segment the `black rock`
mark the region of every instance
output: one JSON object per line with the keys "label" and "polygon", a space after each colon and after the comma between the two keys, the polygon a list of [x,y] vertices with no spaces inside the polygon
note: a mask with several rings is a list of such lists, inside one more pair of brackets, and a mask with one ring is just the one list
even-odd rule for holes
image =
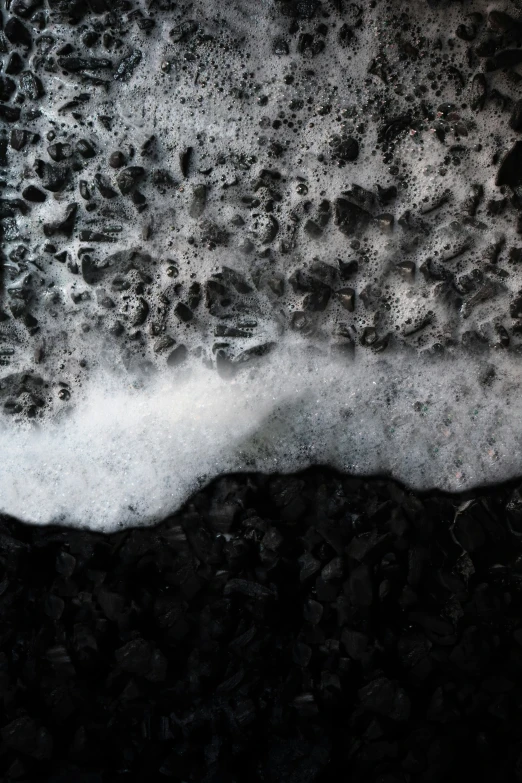
{"label": "black rock", "polygon": [[188,306],[181,302],[180,302],[175,306],[174,311],[178,319],[182,322],[186,323],[190,321],[194,318],[194,315]]}
{"label": "black rock", "polygon": [[20,118],[21,111],[19,107],[11,106],[7,105],[4,103],[0,103],[0,120],[4,121],[9,123],[18,121]]}
{"label": "black rock", "polygon": [[28,18],[32,15],[34,11],[42,5],[42,0],[15,0],[11,3],[10,10],[11,12],[23,18]]}
{"label": "black rock", "polygon": [[347,136],[334,136],[331,141],[331,145],[333,149],[333,157],[338,160],[352,162],[356,161],[359,155],[359,144],[355,138]]}
{"label": "black rock", "polygon": [[84,158],[89,159],[94,157],[96,153],[92,145],[88,140],[84,139],[79,139],[75,146],[76,151]]}
{"label": "black rock", "polygon": [[293,650],[292,657],[294,662],[299,666],[304,667],[308,666],[312,657],[312,650],[309,645],[299,642],[297,642]]}
{"label": "black rock", "polygon": [[13,79],[8,78],[0,77],[0,101],[9,101],[11,97],[16,89],[16,85]]}
{"label": "black rock", "polygon": [[39,203],[43,203],[47,197],[46,193],[35,186],[31,185],[23,190],[22,194],[24,199],[31,202]]}
{"label": "black rock", "polygon": [[489,12],[487,19],[488,25],[493,30],[503,33],[514,31],[515,32],[519,31],[520,27],[519,23],[512,17],[508,14],[504,12],[496,10]]}
{"label": "black rock", "polygon": [[192,156],[193,148],[191,147],[186,147],[179,155],[180,169],[183,176],[187,177],[189,173],[189,169]]}
{"label": "black rock", "polygon": [[19,78],[19,89],[21,93],[31,100],[38,100],[44,93],[43,85],[40,79],[31,71],[24,71]]}
{"label": "black rock", "polygon": [[373,599],[373,589],[369,570],[366,565],[362,564],[354,569],[350,575],[349,582],[349,587],[352,598],[353,604],[363,607],[371,606]]}
{"label": "black rock", "polygon": [[42,187],[45,189],[55,193],[60,191],[65,185],[69,177],[70,173],[67,168],[47,163],[38,158],[35,162],[35,169],[38,176],[41,180]]}
{"label": "black rock", "polygon": [[25,24],[15,17],[10,17],[6,23],[4,29],[5,36],[13,45],[21,45],[30,48],[32,45],[32,39],[30,31]]}
{"label": "black rock", "polygon": [[260,237],[261,244],[270,244],[276,237],[279,231],[279,223],[277,219],[273,215],[269,214],[267,217],[265,227]]}
{"label": "black rock", "polygon": [[56,234],[62,234],[68,237],[72,236],[74,228],[78,206],[76,203],[72,203],[66,206],[65,215],[63,219],[49,224],[44,224],[44,233],[46,237],[50,237]]}
{"label": "black rock", "polygon": [[460,24],[456,30],[456,36],[462,40],[469,42],[472,41],[476,38],[477,32],[475,25],[471,24],[470,25]]}
{"label": "black rock", "polygon": [[169,36],[173,42],[178,43],[186,41],[190,38],[197,32],[199,25],[195,20],[187,19],[182,22],[170,30]]}
{"label": "black rock", "polygon": [[173,367],[178,366],[184,363],[188,356],[188,351],[185,345],[178,345],[169,355],[166,362],[168,366]]}
{"label": "black rock", "polygon": [[18,52],[12,52],[9,57],[8,61],[5,68],[5,73],[9,75],[18,75],[24,69],[25,65],[24,61]]}
{"label": "black rock", "polygon": [[109,161],[108,161],[111,168],[118,169],[125,165],[126,161],[125,155],[120,151],[116,151],[110,154]]}
{"label": "black rock", "polygon": [[79,237],[80,241],[85,242],[101,242],[105,243],[114,242],[115,240],[114,236],[101,232],[88,229],[84,229],[79,232]]}
{"label": "black rock", "polygon": [[149,642],[143,639],[137,639],[129,642],[115,651],[115,658],[121,668],[125,671],[144,676],[148,674],[151,668],[151,661],[153,650]]}
{"label": "black rock", "polygon": [[24,753],[35,759],[43,760],[51,757],[53,744],[51,734],[44,728],[39,728],[35,720],[27,716],[22,716],[5,725],[1,730],[2,740],[6,747],[18,752]]}
{"label": "black rock", "polygon": [[323,615],[324,610],[322,604],[317,601],[312,599],[308,599],[305,603],[303,610],[303,618],[312,625],[317,625],[320,621]]}
{"label": "black rock", "polygon": [[334,222],[345,235],[350,236],[356,235],[362,233],[367,227],[372,219],[372,217],[370,213],[345,198],[338,198],[335,202]]}
{"label": "black rock", "polygon": [[65,71],[75,73],[87,70],[102,70],[112,68],[112,61],[106,58],[83,57],[69,56],[58,57],[58,65]]}
{"label": "black rock", "polygon": [[145,177],[145,169],[140,166],[130,166],[119,173],[116,178],[116,181],[121,193],[124,195],[130,194]]}
{"label": "black rock", "polygon": [[343,288],[336,291],[336,296],[343,308],[349,311],[349,312],[353,312],[355,308],[355,290],[352,288]]}
{"label": "black rock", "polygon": [[505,50],[498,53],[486,61],[485,67],[486,71],[490,72],[501,69],[508,68],[512,68],[522,63],[522,50],[516,49],[508,49],[510,50]]}
{"label": "black rock", "polygon": [[193,218],[197,218],[201,216],[205,210],[207,198],[207,186],[203,184],[200,184],[193,187],[192,194],[192,200],[189,209],[189,215]]}
{"label": "black rock", "polygon": [[304,230],[306,234],[312,238],[317,239],[322,236],[323,230],[314,220],[308,219],[304,225]]}
{"label": "black rock", "polygon": [[142,59],[142,54],[140,50],[135,50],[120,61],[116,69],[114,76],[115,79],[121,81],[128,81],[131,77],[134,71],[138,66]]}
{"label": "black rock", "polygon": [[[100,265],[93,260],[90,255],[86,253],[82,255],[81,267],[81,271],[83,278],[90,286],[98,283],[107,275],[108,265]],[[92,238],[86,238],[82,241],[93,241]]]}
{"label": "black rock", "polygon": [[395,721],[402,721],[408,719],[410,712],[410,702],[404,690],[388,679],[380,676],[358,691],[358,695],[361,703],[361,707],[366,711],[385,716]]}
{"label": "black rock", "polygon": [[378,196],[381,203],[385,205],[390,203],[396,199],[398,192],[396,186],[390,186],[386,188],[377,185]]}
{"label": "black rock", "polygon": [[348,46],[353,42],[355,38],[355,34],[352,28],[347,24],[343,24],[339,30],[338,37],[339,44],[344,48]]}
{"label": "black rock", "polygon": [[52,144],[47,147],[47,151],[50,157],[56,162],[60,162],[70,157],[72,153],[72,150],[69,144],[64,144],[60,142],[55,142],[57,143]]}
{"label": "black rock", "polygon": [[406,260],[400,262],[395,265],[395,269],[400,273],[403,278],[407,280],[411,280],[415,277],[416,267],[414,262]]}
{"label": "black rock", "polygon": [[393,231],[394,221],[394,216],[390,213],[383,213],[375,216],[375,225],[384,233],[390,233]]}
{"label": "black rock", "polygon": [[224,590],[224,595],[228,596],[233,594],[240,595],[250,598],[260,599],[273,598],[277,597],[273,590],[255,582],[249,580],[237,578],[234,578],[227,581]]}
{"label": "black rock", "polygon": [[504,158],[497,174],[496,181],[496,186],[508,185],[513,188],[519,187],[522,183],[522,141],[517,141]]}
{"label": "black rock", "polygon": [[455,536],[465,551],[472,552],[484,545],[485,541],[485,537],[479,521],[471,515],[464,513],[457,516],[454,530]]}
{"label": "black rock", "polygon": [[363,659],[367,651],[369,644],[369,639],[367,635],[355,630],[345,628],[342,633],[341,640],[348,656],[354,660],[359,661]]}
{"label": "black rock", "polygon": [[94,178],[97,187],[100,193],[103,197],[107,199],[111,199],[115,198],[118,194],[111,186],[103,176],[97,173]]}
{"label": "black rock", "polygon": [[288,44],[286,40],[282,38],[276,38],[273,42],[273,50],[274,54],[281,56],[287,56],[289,53],[289,48]]}
{"label": "black rock", "polygon": [[44,611],[47,616],[54,620],[59,620],[63,613],[65,607],[65,603],[63,599],[56,595],[50,593],[45,600],[45,606]]}
{"label": "black rock", "polygon": [[470,102],[471,108],[475,111],[481,111],[484,107],[488,90],[487,82],[484,74],[480,73],[474,76],[472,80],[470,92]]}
{"label": "black rock", "polygon": [[306,311],[317,312],[321,312],[326,309],[331,297],[331,290],[328,286],[317,283],[314,287],[314,290],[305,296],[303,302],[303,309]]}
{"label": "black rock", "polygon": [[518,131],[522,131],[522,99],[514,103],[510,119],[510,127],[514,130]]}

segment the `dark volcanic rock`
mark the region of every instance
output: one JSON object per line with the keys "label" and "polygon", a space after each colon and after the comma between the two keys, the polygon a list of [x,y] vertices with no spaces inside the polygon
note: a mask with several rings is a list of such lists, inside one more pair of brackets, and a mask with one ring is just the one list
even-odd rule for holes
{"label": "dark volcanic rock", "polygon": [[68,56],[58,57],[58,65],[64,70],[73,73],[80,72],[86,70],[100,70],[112,68],[112,61],[106,58],[82,57]]}
{"label": "dark volcanic rock", "polygon": [[18,107],[6,105],[5,103],[0,103],[0,120],[11,123],[19,120],[21,112],[20,108]]}
{"label": "dark volcanic rock", "polygon": [[19,78],[19,89],[21,93],[31,100],[36,100],[44,94],[43,86],[41,80],[31,71],[24,71]]}
{"label": "dark volcanic rock", "polygon": [[[161,775],[195,780],[327,781],[343,775],[356,783],[371,780],[408,780],[430,783],[441,778],[457,783],[463,763],[474,780],[493,775],[514,781],[520,749],[518,720],[522,666],[522,601],[518,589],[522,558],[522,504],[519,484],[464,496],[417,495],[390,481],[351,478],[317,467],[300,476],[227,475],[196,494],[180,512],[155,526],[106,535],[64,528],[23,525],[3,516],[0,520],[1,605],[0,679],[4,700],[0,737],[0,769],[4,778],[55,779],[66,768],[74,780],[109,778]],[[97,273],[84,253],[81,268],[89,285],[108,273],[141,266],[139,252],[113,255]],[[8,392],[14,398],[20,386],[36,396],[40,387],[21,376],[13,377]],[[188,349],[178,344],[166,360],[173,369],[184,362]],[[426,774],[436,762],[436,778]]]}
{"label": "dark volcanic rock", "polygon": [[335,223],[344,234],[351,236],[362,233],[369,224],[372,218],[371,214],[356,204],[344,198],[338,198],[335,202]]}
{"label": "dark volcanic rock", "polygon": [[522,141],[516,141],[504,158],[497,173],[496,182],[496,186],[508,185],[513,188],[518,187],[522,185]]}
{"label": "dark volcanic rock", "polygon": [[30,32],[28,28],[21,20],[16,17],[10,17],[5,24],[4,32],[7,39],[14,45],[21,45],[29,48],[32,44],[32,40]]}
{"label": "dark volcanic rock", "polygon": [[145,175],[145,169],[140,166],[131,166],[121,171],[116,178],[117,183],[121,193],[124,195],[130,194],[142,180]]}

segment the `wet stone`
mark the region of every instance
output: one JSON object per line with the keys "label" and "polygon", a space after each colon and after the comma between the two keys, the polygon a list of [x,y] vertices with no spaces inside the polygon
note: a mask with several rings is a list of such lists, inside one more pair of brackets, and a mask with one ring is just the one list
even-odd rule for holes
{"label": "wet stone", "polygon": [[28,28],[21,20],[16,17],[10,17],[5,24],[4,31],[5,35],[9,42],[15,45],[21,45],[28,48],[32,47],[32,39],[31,34]]}
{"label": "wet stone", "polygon": [[170,30],[169,35],[170,39],[175,43],[179,43],[184,42],[191,38],[197,31],[199,26],[196,20],[186,19]]}
{"label": "wet stone", "polygon": [[44,93],[44,89],[41,80],[31,71],[24,71],[19,78],[19,89],[21,93],[31,100],[38,100]]}
{"label": "wet stone", "polygon": [[352,288],[342,288],[336,292],[336,296],[344,309],[350,312],[353,312],[355,308],[355,290]]}
{"label": "wet stone", "polygon": [[120,60],[115,70],[114,79],[120,81],[126,82],[130,80],[134,72],[141,62],[142,58],[142,54],[141,51],[136,49],[128,55]]}
{"label": "wet stone", "polygon": [[289,48],[288,44],[286,40],[282,38],[276,38],[273,42],[273,51],[275,55],[282,56],[287,56],[289,53]]}
{"label": "wet stone", "polygon": [[56,162],[60,162],[72,156],[72,150],[71,145],[58,142],[52,144],[47,147],[47,151],[50,157]]}
{"label": "wet stone", "polygon": [[108,183],[107,179],[100,174],[96,174],[94,178],[97,187],[101,195],[106,199],[113,199],[118,195],[115,189]]}
{"label": "wet stone", "polygon": [[332,147],[332,157],[340,162],[352,162],[356,161],[359,155],[359,144],[355,138],[347,136],[334,136],[330,142],[330,146]]}
{"label": "wet stone", "polygon": [[108,161],[111,168],[118,169],[125,165],[126,161],[125,155],[120,151],[116,151],[110,154],[109,161]]}
{"label": "wet stone", "polygon": [[514,103],[509,123],[511,128],[516,131],[522,131],[522,101],[519,100]]}
{"label": "wet stone", "polygon": [[192,200],[189,209],[189,215],[193,218],[199,218],[203,213],[205,209],[207,200],[207,186],[203,184],[200,184],[193,187],[192,192]]}
{"label": "wet stone", "polygon": [[9,101],[16,89],[16,84],[13,79],[9,78],[0,77],[0,101]]}
{"label": "wet stone", "polygon": [[45,192],[33,185],[30,185],[23,190],[22,194],[24,199],[31,202],[39,203],[43,203],[47,199],[47,195]]}
{"label": "wet stone", "polygon": [[316,239],[322,236],[324,230],[314,221],[309,218],[304,225],[304,230],[308,236]]}
{"label": "wet stone", "polygon": [[16,75],[20,74],[23,69],[25,65],[24,61],[18,52],[12,52],[9,57],[9,58],[5,67],[5,73],[9,75]]}
{"label": "wet stone", "polygon": [[496,54],[492,57],[486,60],[485,67],[486,71],[490,72],[506,68],[511,68],[519,65],[522,61],[522,52],[517,49],[507,49]]}
{"label": "wet stone", "polygon": [[517,141],[511,148],[503,160],[498,171],[496,181],[497,186],[508,185],[514,188],[522,185],[522,142]]}
{"label": "wet stone", "polygon": [[122,195],[129,195],[145,177],[145,169],[140,166],[131,166],[124,169],[116,176],[116,181]]}
{"label": "wet stone", "polygon": [[362,233],[369,224],[372,219],[371,214],[354,203],[344,198],[338,198],[335,202],[335,223],[343,234],[350,236],[356,235]]}
{"label": "wet stone", "polygon": [[185,361],[188,355],[188,351],[185,345],[178,345],[174,350],[170,352],[167,358],[167,365],[170,367],[177,367]]}
{"label": "wet stone", "polygon": [[7,105],[4,103],[0,103],[0,120],[10,123],[12,122],[16,122],[20,119],[21,111],[19,107],[11,106]]}
{"label": "wet stone", "polygon": [[88,140],[84,139],[79,139],[75,146],[76,151],[84,158],[89,159],[94,157],[96,153],[92,145]]}
{"label": "wet stone", "polygon": [[[517,575],[520,519],[519,483],[503,490],[478,490],[471,499],[413,492],[389,480],[347,478],[323,468],[313,468],[300,477],[253,474],[219,478],[193,496],[186,509],[153,527],[109,535],[3,522],[0,551],[9,575],[0,585],[5,624],[9,628],[23,609],[24,622],[0,654],[0,682],[9,688],[11,710],[2,723],[2,752],[27,763],[47,763],[50,747],[58,760],[70,755],[34,715],[46,715],[58,738],[67,726],[77,754],[93,734],[97,740],[88,756],[90,775],[119,769],[125,752],[127,769],[136,770],[144,760],[130,755],[128,748],[141,746],[155,760],[156,748],[177,738],[192,768],[201,762],[200,732],[208,732],[217,748],[234,739],[243,749],[238,758],[214,752],[206,760],[215,772],[244,774],[244,757],[272,781],[286,769],[304,773],[313,759],[327,775],[344,768],[355,782],[384,774],[400,779],[404,770],[416,770],[423,752],[436,760],[448,757],[440,742],[452,742],[452,762],[476,770],[463,736],[474,724],[465,710],[487,715],[493,766],[510,780],[514,761],[497,750],[520,740],[509,718],[518,705],[517,678],[521,640],[518,597],[508,580]],[[20,668],[16,661],[40,637],[44,651]],[[215,695],[235,719],[215,724]],[[28,684],[39,711],[27,714]],[[350,725],[352,755],[345,760],[347,721]],[[341,710],[345,719],[332,726],[330,710]],[[261,730],[270,732],[267,750],[257,742]],[[179,772],[180,754],[175,752],[168,774]],[[102,720],[111,704],[118,704],[111,722]],[[167,749],[156,757],[166,772]],[[41,628],[44,617],[45,637],[35,636],[34,628]],[[256,711],[258,691],[266,707]],[[27,556],[32,566],[31,583],[27,578]],[[92,673],[89,690],[80,685]]]}
{"label": "wet stone", "polygon": [[407,280],[411,280],[414,278],[416,269],[414,262],[410,261],[401,261],[396,264],[395,267],[402,277]]}
{"label": "wet stone", "polygon": [[184,323],[191,321],[194,317],[193,313],[188,306],[181,302],[179,302],[174,309],[175,314],[180,321]]}
{"label": "wet stone", "polygon": [[187,177],[189,173],[190,164],[192,156],[193,151],[193,147],[186,147],[183,151],[179,153],[179,159],[180,169],[183,177]]}
{"label": "wet stone", "polygon": [[58,65],[65,71],[73,73],[84,71],[84,70],[93,71],[103,70],[112,68],[112,61],[106,58],[63,56],[58,58]]}
{"label": "wet stone", "polygon": [[69,237],[73,234],[78,206],[76,203],[72,203],[67,205],[63,219],[49,224],[44,224],[44,234],[48,237],[58,234],[62,234]]}
{"label": "wet stone", "polygon": [[41,181],[41,185],[44,189],[54,193],[56,193],[63,189],[69,177],[70,172],[68,168],[47,163],[41,160],[37,160],[35,163],[35,169],[37,174]]}

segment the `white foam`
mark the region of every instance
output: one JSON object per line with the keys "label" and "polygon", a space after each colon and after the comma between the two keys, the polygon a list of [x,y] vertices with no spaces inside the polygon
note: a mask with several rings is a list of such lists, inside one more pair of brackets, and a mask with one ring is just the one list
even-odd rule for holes
{"label": "white foam", "polygon": [[[355,5],[340,15],[325,2],[314,19],[300,21],[297,34],[277,3],[258,0],[232,0],[216,11],[201,0],[158,15],[150,33],[140,31],[131,15],[124,16],[125,42],[106,51],[98,43],[88,54],[117,61],[135,47],[143,57],[129,81],[112,81],[108,90],[51,67],[42,73],[46,94],[38,103],[42,115],[17,124],[41,134],[42,142],[9,154],[5,196],[14,198],[29,183],[41,186],[34,160],[47,159],[48,131],[73,147],[79,138],[88,138],[100,155],[81,161],[82,168],[60,192],[8,223],[5,311],[13,316],[0,324],[1,400],[21,415],[0,414],[0,510],[34,523],[58,522],[107,530],[156,520],[174,511],[201,482],[231,470],[293,471],[320,462],[357,474],[387,473],[419,489],[459,490],[521,473],[520,335],[513,328],[509,305],[522,286],[522,273],[508,255],[520,242],[513,208],[493,218],[484,205],[505,195],[494,183],[499,159],[518,137],[491,98],[482,113],[470,109],[471,81],[483,61],[465,65],[468,43],[455,37],[456,27],[473,11],[490,11],[485,0],[433,12],[425,3],[413,15],[407,2],[363,7],[364,24],[358,28]],[[306,219],[318,220],[319,206],[357,185],[371,191],[396,184],[398,197],[387,205],[376,200],[372,214],[392,212],[396,223],[388,234],[374,223],[362,237],[347,238],[331,218],[319,238],[305,231]],[[356,306],[352,313],[333,295],[325,311],[310,313],[310,330],[301,336],[290,326],[306,295],[288,283],[291,274],[320,262],[334,290],[353,286]],[[128,197],[102,199],[94,180],[100,171],[117,192],[116,172],[106,167],[109,154],[118,148],[148,173],[142,186],[149,208],[139,213]],[[421,270],[428,258],[460,279],[480,271],[486,295],[462,294],[462,307],[452,286],[425,281]],[[204,283],[226,268],[239,272],[243,281],[232,305],[208,311]],[[80,205],[73,237],[43,237],[42,225],[58,220],[73,200]],[[358,161],[338,167],[332,159],[332,137],[341,133],[359,139]],[[180,45],[168,34],[176,22],[196,18],[207,39]],[[189,324],[180,323],[174,305],[187,302],[193,282],[203,285],[203,299]],[[14,306],[26,284],[34,292],[30,312],[38,321],[39,330],[17,319]],[[97,283],[82,279],[81,259],[91,244],[93,263],[112,264]],[[53,10],[46,33],[56,37],[49,56],[70,39],[70,29]],[[474,222],[463,223],[463,205],[474,183],[485,188]],[[507,72],[488,73],[489,87],[516,99],[516,84]],[[389,339],[389,349],[375,354],[362,344],[368,326]],[[2,389],[14,373],[42,376],[38,393],[16,380],[11,397]],[[328,41],[324,53],[296,52],[301,33]],[[393,156],[379,145],[382,132],[400,115]],[[206,210],[198,217],[190,210],[194,186],[208,186]],[[216,373],[216,357],[224,342],[230,366],[240,368],[230,379]],[[181,368],[166,363],[175,345],[186,345],[191,359]],[[57,108],[84,92],[91,94],[76,116]],[[338,261],[358,261],[358,273],[348,281],[338,278]],[[81,241],[81,229],[110,233],[109,245]],[[410,232],[396,221],[408,209],[426,230]],[[487,269],[486,255],[500,233],[505,241],[499,259]],[[354,39],[346,48],[335,43],[342,23],[353,25]],[[158,188],[152,185],[152,169],[168,170],[174,184]],[[276,344],[270,355],[242,365],[249,350]],[[483,342],[481,354],[461,343],[466,332],[475,332]],[[193,146],[189,177],[181,175],[179,153]],[[274,38],[283,36],[291,45],[291,56],[274,54]],[[139,156],[142,144],[154,133],[157,146],[152,158]],[[505,356],[498,347],[498,328],[510,331],[510,347]],[[395,265],[407,260],[416,266],[413,280],[400,274]],[[278,170],[278,180],[258,185],[262,169]],[[34,420],[23,419],[35,396],[43,398]],[[86,201],[77,193],[80,178],[87,182],[94,198]],[[145,254],[131,262],[114,254],[133,249]],[[278,218],[278,235],[266,242],[271,216]],[[447,69],[453,64],[463,68],[464,85]],[[435,131],[443,120],[447,137],[443,144]],[[114,117],[111,130],[98,120],[99,115]],[[370,63],[385,64],[386,81]],[[448,202],[427,212],[449,190]],[[228,242],[211,236],[217,231],[229,232]],[[47,53],[38,45],[30,64]],[[451,112],[435,111],[448,102],[455,105]],[[259,206],[249,207],[245,198],[259,198]],[[442,358],[432,352],[436,344],[445,348]],[[144,298],[149,312],[139,321]],[[348,351],[336,360],[339,344]],[[136,3],[146,17],[147,3]],[[66,250],[67,263],[55,256]]]}
{"label": "white foam", "polygon": [[487,388],[478,381],[484,377],[484,364],[470,359],[420,363],[414,356],[391,361],[362,352],[353,362],[335,361],[296,342],[281,344],[273,355],[228,381],[213,372],[195,364],[176,384],[160,378],[143,388],[126,387],[106,374],[83,391],[82,398],[65,420],[38,429],[5,427],[0,431],[1,462],[0,483],[3,511],[34,523],[57,522],[106,530],[154,521],[171,513],[200,485],[221,473],[240,471],[290,472],[323,463],[356,474],[389,474],[420,490],[435,487],[453,492],[520,474],[522,463],[522,404],[520,376],[507,361],[495,361],[496,377]]}

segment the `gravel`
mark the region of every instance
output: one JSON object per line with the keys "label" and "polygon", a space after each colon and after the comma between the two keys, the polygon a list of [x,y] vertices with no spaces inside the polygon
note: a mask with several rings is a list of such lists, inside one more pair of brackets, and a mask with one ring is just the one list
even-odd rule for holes
{"label": "gravel", "polygon": [[0,520],[0,681],[2,704],[0,727],[0,774],[5,781],[105,781],[142,779],[241,783],[245,781],[310,783],[341,779],[405,783],[461,780],[462,768],[470,780],[521,780],[522,638],[522,489],[519,483],[452,496],[435,493],[416,494],[389,480],[351,478],[317,467],[299,475],[225,475],[192,497],[180,512],[152,528],[137,528],[109,535],[60,527],[30,526],[5,517]]}

